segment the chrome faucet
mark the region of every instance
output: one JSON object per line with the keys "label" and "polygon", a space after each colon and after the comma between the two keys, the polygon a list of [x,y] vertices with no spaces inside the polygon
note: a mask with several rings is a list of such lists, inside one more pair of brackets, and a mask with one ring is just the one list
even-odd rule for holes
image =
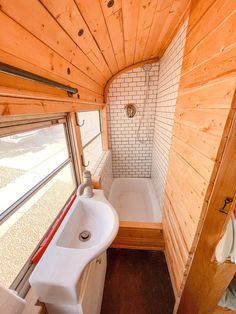
{"label": "chrome faucet", "polygon": [[92,183],[91,176],[91,172],[87,170],[85,170],[83,174],[83,181],[85,181],[81,184],[79,186],[77,190],[77,195],[86,197],[91,198],[93,195]]}

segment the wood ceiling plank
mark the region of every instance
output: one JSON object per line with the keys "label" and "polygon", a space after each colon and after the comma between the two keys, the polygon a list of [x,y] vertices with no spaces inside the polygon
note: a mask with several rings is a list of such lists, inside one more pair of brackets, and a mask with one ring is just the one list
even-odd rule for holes
{"label": "wood ceiling plank", "polygon": [[126,60],[126,64],[133,64],[134,62],[135,47],[136,45],[137,27],[139,15],[140,1],[141,0],[122,0],[122,10],[123,18],[124,34],[125,54]]}
{"label": "wood ceiling plank", "polygon": [[175,0],[172,5],[163,23],[161,31],[158,36],[158,37],[153,46],[151,56],[156,56],[161,57],[174,37],[175,33],[176,35],[176,31],[179,27],[179,24],[182,19],[185,15],[186,10],[188,10],[189,2],[191,1],[187,0]]}
{"label": "wood ceiling plank", "polygon": [[114,3],[112,7],[110,7],[107,5],[109,1],[110,0],[99,0],[99,1],[101,4],[104,14],[104,16],[109,16],[120,10],[122,6],[122,0],[114,0]]}
{"label": "wood ceiling plank", "polygon": [[103,90],[102,86],[101,86],[75,67],[71,63],[64,59],[48,47],[13,20],[2,12],[0,12],[0,17],[1,25],[7,25],[7,33],[4,27],[0,27],[1,48],[2,50],[30,63],[49,72],[56,73],[54,74],[65,79],[69,82],[74,83],[102,95],[103,94]]}
{"label": "wood ceiling plank", "polygon": [[103,13],[99,1],[95,0],[75,0],[76,3],[92,35],[96,41],[113,75],[118,72],[118,67],[114,53],[106,24]]}
{"label": "wood ceiling plank", "polygon": [[144,50],[149,36],[149,34],[153,20],[158,0],[140,0],[139,19],[138,21],[137,34],[135,52],[134,63],[138,62],[143,59]]}
{"label": "wood ceiling plank", "polygon": [[[51,0],[40,0],[40,1],[54,17],[63,28],[71,37],[76,44],[99,70],[107,80],[111,76],[111,72],[107,64],[104,59],[103,55],[100,50],[80,12],[79,11],[77,6],[73,0],[59,0],[55,1]],[[83,29],[84,33],[80,36],[78,36],[79,29]]]}
{"label": "wood ceiling plank", "polygon": [[119,70],[120,70],[126,67],[125,49],[124,44],[124,33],[123,22],[122,9],[121,2],[119,1],[115,1],[116,6],[113,10],[113,8],[108,9],[107,6],[107,1],[102,0],[104,1],[100,1],[101,7],[103,12],[107,27],[107,29],[109,33],[112,45]]}
{"label": "wood ceiling plank", "polygon": [[[40,76],[48,78],[62,84],[71,86],[72,87],[77,88],[80,86],[74,83],[70,85],[70,82],[64,78],[61,77],[50,71],[48,71],[38,67],[38,66],[31,63],[18,57],[8,53],[0,49],[0,58],[1,62],[14,66],[18,68],[21,68],[29,72],[40,75]],[[8,86],[9,81],[8,81],[5,86]],[[22,80],[25,81],[27,80]]]}
{"label": "wood ceiling plank", "polygon": [[148,59],[149,59],[152,53],[153,49],[153,45],[157,40],[161,32],[166,19],[173,4],[174,0],[160,0],[158,2],[153,20],[148,38],[145,48],[143,58],[143,60]]}
{"label": "wood ceiling plank", "polygon": [[29,15],[29,4],[24,0],[20,0],[16,2],[12,0],[0,0],[1,10],[31,33],[38,38],[68,61],[74,65],[91,78],[101,84],[99,85],[104,85],[106,80],[102,74],[89,59],[76,45],[71,39],[38,1],[31,1],[30,8],[32,13]]}
{"label": "wood ceiling plank", "polygon": [[183,8],[182,13],[179,14],[179,18],[176,22],[176,24],[173,24],[166,36],[163,38],[163,42],[162,43],[161,48],[158,53],[161,56],[163,56],[167,48],[168,48],[172,41],[181,29],[182,27],[182,32],[180,36],[184,36],[185,38],[185,30],[183,30],[182,26],[185,25],[187,30],[188,17],[189,17],[190,6],[191,0],[188,0],[185,8]]}
{"label": "wood ceiling plank", "polygon": [[[25,60],[19,58],[0,49],[0,58],[1,62],[12,65],[16,67],[21,68],[29,72],[37,74],[55,81],[65,85],[69,85],[70,86],[78,89],[79,91],[80,99],[81,99],[94,102],[103,102],[103,95],[99,94],[95,92],[82,87],[76,83],[72,83],[64,78],[61,77],[57,75],[53,72],[45,70]],[[23,87],[27,89],[28,82],[25,80],[22,81],[27,82]],[[42,89],[41,88],[37,89],[37,87],[35,90],[41,91]],[[7,79],[7,84],[9,83],[9,79]],[[4,86],[6,82],[1,84]],[[55,93],[57,94],[58,93],[55,89]],[[42,85],[41,83],[42,87],[44,87],[43,83]],[[48,90],[47,86],[45,89]]]}

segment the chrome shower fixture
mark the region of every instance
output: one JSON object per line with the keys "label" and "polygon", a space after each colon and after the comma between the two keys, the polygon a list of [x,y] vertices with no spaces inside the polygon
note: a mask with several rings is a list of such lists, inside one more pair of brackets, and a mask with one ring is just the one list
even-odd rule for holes
{"label": "chrome shower fixture", "polygon": [[130,104],[125,105],[124,109],[125,109],[127,117],[129,118],[133,118],[135,115],[137,111],[136,107],[135,105],[130,103]]}
{"label": "chrome shower fixture", "polygon": [[152,64],[151,63],[147,63],[143,65],[143,69],[145,72],[149,72],[152,68]]}

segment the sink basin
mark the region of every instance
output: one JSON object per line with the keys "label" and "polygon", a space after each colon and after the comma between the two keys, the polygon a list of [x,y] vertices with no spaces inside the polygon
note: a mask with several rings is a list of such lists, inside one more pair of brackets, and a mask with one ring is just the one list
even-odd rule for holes
{"label": "sink basin", "polygon": [[77,290],[80,278],[83,271],[87,264],[98,256],[108,248],[113,241],[118,231],[119,225],[118,217],[114,209],[105,197],[102,190],[95,190],[92,198],[77,197],[40,261],[35,268],[30,277],[29,281],[34,292],[40,301],[47,303],[68,304],[78,304]]}

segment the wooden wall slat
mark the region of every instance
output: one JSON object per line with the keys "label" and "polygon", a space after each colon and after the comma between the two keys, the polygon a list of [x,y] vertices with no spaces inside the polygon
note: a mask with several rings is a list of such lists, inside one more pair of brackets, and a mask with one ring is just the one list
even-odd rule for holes
{"label": "wooden wall slat", "polygon": [[[217,0],[210,0],[206,1],[195,1],[195,3],[198,7],[193,10],[194,2],[192,8],[191,21],[189,22],[188,37],[192,39],[190,40],[186,46],[186,54],[187,54],[202,41],[212,32],[214,33],[219,27],[226,18],[227,20],[229,16],[234,13],[234,9],[231,1]],[[198,20],[201,15],[201,22],[195,20],[195,16],[194,15],[196,11],[196,17]],[[206,13],[202,15],[201,12]],[[222,38],[223,41],[226,38]],[[226,37],[228,36],[223,36]]]}
{"label": "wooden wall slat", "polygon": [[169,201],[167,197],[165,200],[165,205],[166,213],[165,217],[168,217],[169,219],[169,228],[172,228],[176,238],[179,249],[182,259],[185,265],[187,263],[189,252],[185,243],[183,234],[178,224],[176,219],[176,215],[174,211],[173,210],[172,206]]}
{"label": "wooden wall slat", "polygon": [[210,60],[206,63],[203,63],[198,66],[191,69],[191,71],[186,72],[182,77],[180,84],[187,88],[191,87],[195,87],[208,82],[215,79],[227,77],[230,75],[235,75],[235,44],[223,53],[225,54],[220,53],[214,58]]}
{"label": "wooden wall slat", "polygon": [[[191,2],[189,21],[182,69],[173,128],[173,137],[169,157],[169,166],[166,184],[164,207],[165,216],[169,216],[164,222],[164,235],[167,239],[166,250],[169,254],[178,254],[175,250],[180,249],[184,252],[185,246],[189,257],[183,257],[185,271],[181,273],[176,257],[174,261],[169,258],[169,266],[174,278],[178,296],[181,296],[197,245],[211,193],[224,150],[225,145],[232,121],[233,113],[231,108],[235,108],[235,101],[233,102],[236,84],[235,77],[236,73],[235,62],[236,49],[235,38],[235,14],[236,6],[231,1],[215,0],[206,1],[200,0]],[[171,235],[177,234],[176,241],[179,246],[174,248],[170,240]],[[179,313],[184,314],[191,309],[191,301],[188,307],[182,307]],[[174,313],[179,309],[177,301]]]}
{"label": "wooden wall slat", "polygon": [[212,173],[214,166],[214,160],[209,159],[198,151],[194,149],[190,146],[188,145],[180,139],[176,137],[173,137],[172,144],[172,149],[176,152],[184,159],[190,164],[191,164],[194,169],[198,169],[198,173],[205,179],[208,181],[212,174]]}
{"label": "wooden wall slat", "polygon": [[183,125],[188,126],[192,128],[197,129],[200,131],[218,136],[222,136],[224,129],[224,123],[226,122],[228,114],[228,109],[203,109],[195,110],[190,108],[190,109],[185,108],[185,109],[177,107],[175,115],[175,121]]}
{"label": "wooden wall slat", "polygon": [[[227,78],[225,79],[216,80],[208,84],[204,84],[195,88],[187,88],[181,91],[178,96],[178,102],[179,108],[208,109],[225,109],[230,108],[230,101],[233,95],[233,90],[236,85],[236,76],[234,81],[230,76],[230,79]],[[211,97],[208,97],[210,93]]]}
{"label": "wooden wall slat", "polygon": [[184,142],[189,146],[194,148],[196,150],[210,159],[214,161],[217,157],[218,147],[218,143],[220,139],[219,137],[196,129],[192,129],[191,127],[186,126],[176,122],[174,124],[173,131],[173,135],[180,139]]}
{"label": "wooden wall slat", "polygon": [[[189,39],[189,45],[187,46],[191,49],[191,53],[186,53],[183,64],[183,73],[190,71],[203,63],[208,63],[210,59],[215,58],[216,55],[221,55],[222,51],[226,51],[231,48],[232,45],[235,46],[236,30],[236,10],[231,13],[221,25],[217,27],[210,33],[199,43],[193,48],[194,44]],[[192,35],[188,35],[191,37],[192,39]],[[222,34],[224,35],[222,39]]]}

